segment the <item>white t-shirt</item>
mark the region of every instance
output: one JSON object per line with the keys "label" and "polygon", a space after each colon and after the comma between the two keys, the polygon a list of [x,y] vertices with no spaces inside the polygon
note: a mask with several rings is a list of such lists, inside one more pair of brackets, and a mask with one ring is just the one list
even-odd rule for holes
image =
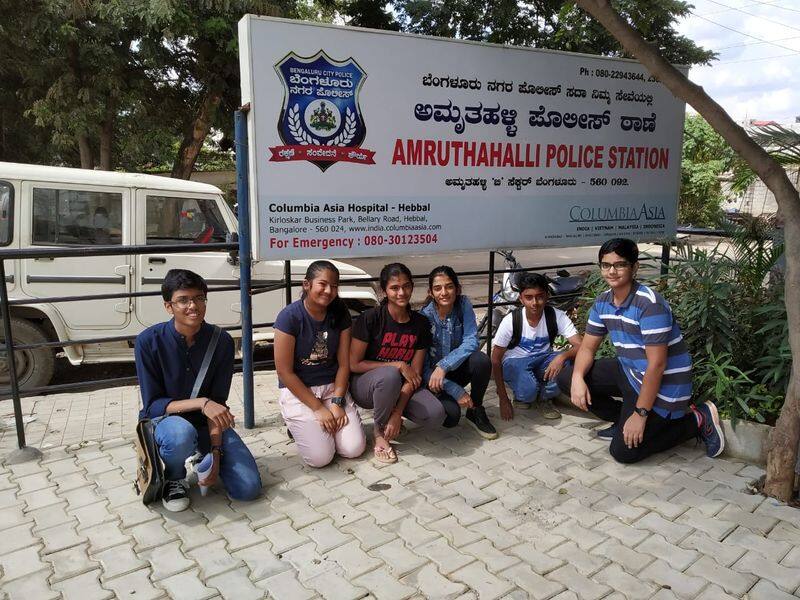
{"label": "white t-shirt", "polygon": [[[544,313],[535,328],[531,327],[523,312],[521,338],[519,344],[505,353],[503,359],[514,358],[521,358],[550,352],[551,348]],[[493,340],[494,345],[507,348],[513,334],[513,311],[505,316],[499,327]],[[554,308],[556,317],[558,333],[568,339],[577,334],[576,328],[564,311]]]}

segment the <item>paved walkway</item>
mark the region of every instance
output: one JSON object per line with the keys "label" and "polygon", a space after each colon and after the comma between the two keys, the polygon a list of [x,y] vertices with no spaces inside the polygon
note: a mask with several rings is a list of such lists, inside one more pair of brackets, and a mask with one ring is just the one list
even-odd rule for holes
{"label": "paved walkway", "polygon": [[[191,510],[176,514],[142,506],[131,485],[135,462],[130,436],[136,417],[136,388],[24,400],[29,441],[45,451],[41,462],[0,467],[0,597],[25,600],[119,598],[233,598],[363,598],[628,598],[778,599],[795,597],[800,586],[800,511],[745,492],[748,483],[763,473],[760,468],[731,460],[706,458],[692,443],[635,467],[615,464],[591,431],[599,423],[573,413],[552,424],[539,418],[537,411],[521,412],[511,425],[496,419],[501,438],[485,443],[467,426],[429,434],[412,430],[401,439],[398,464],[378,467],[368,459],[338,461],[323,470],[303,468],[279,421],[274,373],[260,373],[256,378],[258,429],[244,433],[265,478],[264,498],[251,503],[234,502],[218,491],[201,499],[195,488]],[[11,403],[0,404],[0,453],[14,447],[13,422],[7,421]],[[490,414],[496,417],[496,400],[490,399]],[[236,379],[233,393],[240,394],[241,379]]]}

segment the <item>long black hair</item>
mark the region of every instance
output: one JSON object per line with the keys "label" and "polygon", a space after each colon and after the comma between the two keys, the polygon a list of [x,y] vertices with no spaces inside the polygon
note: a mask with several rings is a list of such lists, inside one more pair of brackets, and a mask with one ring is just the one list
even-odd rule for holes
{"label": "long black hair", "polygon": [[433,269],[428,276],[428,296],[425,304],[426,306],[432,302],[435,302],[431,292],[434,281],[436,277],[442,275],[448,277],[456,287],[456,298],[453,305],[456,306],[462,293],[462,288],[457,275],[453,268],[447,265],[441,265]]}
{"label": "long black hair", "polygon": [[[397,262],[386,264],[381,270],[379,277],[379,282],[381,289],[384,293],[384,296],[381,300],[381,305],[386,306],[388,303],[388,299],[385,294],[389,281],[392,277],[397,277],[404,274],[413,284],[413,277],[411,272],[405,264]],[[408,310],[410,313],[410,304]]]}
{"label": "long black hair", "polygon": [[[338,269],[332,262],[325,260],[316,260],[309,265],[305,274],[304,280],[310,283],[324,271],[329,271],[335,274],[337,283],[340,277],[340,273]],[[347,306],[338,294],[327,308],[327,315],[330,320],[331,324],[334,328],[338,327],[349,314]],[[301,299],[305,299],[306,295],[305,289],[301,295]]]}

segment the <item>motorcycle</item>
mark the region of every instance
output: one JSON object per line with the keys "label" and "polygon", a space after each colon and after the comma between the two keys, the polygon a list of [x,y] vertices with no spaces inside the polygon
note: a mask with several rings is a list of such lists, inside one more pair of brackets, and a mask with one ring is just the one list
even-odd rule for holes
{"label": "motorcycle", "polygon": [[[546,275],[548,282],[550,299],[548,303],[570,315],[576,308],[585,286],[587,277],[583,275],[571,275],[566,269],[557,270],[555,279]],[[522,271],[503,273],[501,289],[493,295],[492,327],[492,336],[494,336],[503,318],[517,306],[519,295],[516,285],[518,277]],[[522,268],[515,258],[512,250],[498,250],[497,253],[503,257],[506,271],[515,270]],[[488,322],[488,310],[478,325],[478,338],[485,336]],[[501,304],[508,302],[514,304]]]}

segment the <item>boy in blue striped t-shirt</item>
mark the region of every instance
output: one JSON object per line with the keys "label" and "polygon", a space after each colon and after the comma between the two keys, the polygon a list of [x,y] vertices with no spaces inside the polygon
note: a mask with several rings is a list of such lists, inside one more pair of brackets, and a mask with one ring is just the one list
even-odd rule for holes
{"label": "boy in blue striped t-shirt", "polygon": [[[691,374],[692,362],[679,328],[665,299],[635,279],[638,268],[638,248],[632,240],[616,238],[605,242],[599,252],[599,263],[602,275],[611,288],[598,296],[590,312],[583,342],[576,357],[574,368],[565,368],[558,377],[559,385],[577,407],[614,423],[611,427],[598,432],[599,436],[611,440],[610,453],[620,463],[633,463],[698,436],[705,442],[708,456],[717,457],[725,446],[716,406],[709,402],[696,406],[691,404],[692,384]],[[617,351],[617,359],[593,359],[606,333]],[[622,403],[613,399],[621,395]]]}

